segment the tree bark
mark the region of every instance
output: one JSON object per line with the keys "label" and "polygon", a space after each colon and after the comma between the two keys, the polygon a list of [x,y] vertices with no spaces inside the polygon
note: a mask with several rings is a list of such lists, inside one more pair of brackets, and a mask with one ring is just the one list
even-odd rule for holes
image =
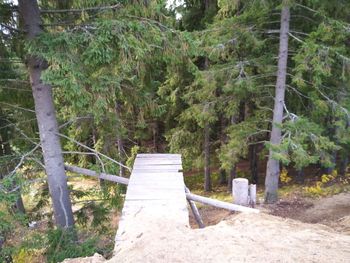
{"label": "tree bark", "polygon": [[[281,141],[281,130],[278,126],[282,123],[284,108],[284,103],[286,84],[287,63],[288,57],[288,36],[289,32],[290,10],[288,6],[284,6],[282,9],[281,14],[280,37],[278,67],[277,78],[275,92],[275,96],[273,116],[273,122],[270,140],[271,145],[279,145]],[[273,159],[273,153],[270,148],[269,155],[267,166],[266,176],[265,183],[265,203],[275,203],[278,199],[278,193],[277,195],[279,177],[280,171],[280,165],[278,160]]]}
{"label": "tree bark", "polygon": [[333,151],[331,155],[331,159],[330,157],[332,165],[329,167],[325,167],[324,170],[324,174],[332,174],[334,170],[336,167],[337,151]]}
{"label": "tree bark", "polygon": [[[55,220],[57,226],[66,228],[74,225],[72,209],[67,183],[67,179],[64,168],[64,164],[60,142],[58,135],[58,127],[54,105],[51,86],[42,82],[41,75],[46,66],[46,62],[38,57],[29,56],[27,64],[35,105],[35,109],[40,136],[41,145],[45,164],[45,168],[48,179],[49,190],[52,201]],[[42,31],[40,15],[40,11],[36,0],[19,0],[19,9],[27,40],[30,41],[36,38]]]}
{"label": "tree bark", "polygon": [[252,181],[253,184],[258,184],[258,162],[257,145],[255,144],[251,145],[250,144],[249,152],[250,158],[250,166]]}
{"label": "tree bark", "polygon": [[226,185],[227,181],[226,171],[224,169],[220,169],[219,172],[219,177],[220,175],[219,180],[219,184],[222,185]]}
{"label": "tree bark", "polygon": [[[118,102],[116,102],[115,109],[118,126],[117,124],[117,134],[116,138],[118,150],[119,160],[122,163],[124,163],[125,159],[124,146],[124,142],[122,136],[121,117],[121,108]],[[124,177],[125,175],[125,168],[121,166],[119,168],[119,176]]]}
{"label": "tree bark", "polygon": [[[225,133],[226,123],[227,125],[226,119],[222,116],[220,119],[220,142],[221,146],[224,146],[227,142],[227,137]],[[224,169],[220,169],[219,172],[220,177],[219,178],[219,184],[222,185],[226,185],[227,181],[227,177],[226,172]]]}
{"label": "tree bark", "polygon": [[339,171],[340,176],[344,177],[345,176],[347,172],[347,168],[349,164],[349,158],[347,154],[344,154],[342,157],[342,158]]}
{"label": "tree bark", "polygon": [[302,168],[298,170],[297,171],[297,176],[296,180],[297,178],[297,183],[302,185],[302,183],[303,185],[305,180],[304,169]]}
{"label": "tree bark", "polygon": [[210,128],[208,123],[206,123],[204,129],[204,173],[204,190],[207,191],[211,191],[212,187],[210,171]]}
{"label": "tree bark", "polygon": [[236,165],[234,165],[231,170],[230,172],[230,176],[229,177],[227,187],[228,185],[228,191],[231,192],[232,192],[232,182],[234,178],[235,180],[236,176]]}
{"label": "tree bark", "polygon": [[[204,190],[207,191],[211,191],[212,187],[210,171],[210,125],[207,121],[204,125]],[[209,65],[209,60],[206,56],[204,62],[204,69],[208,69]]]}

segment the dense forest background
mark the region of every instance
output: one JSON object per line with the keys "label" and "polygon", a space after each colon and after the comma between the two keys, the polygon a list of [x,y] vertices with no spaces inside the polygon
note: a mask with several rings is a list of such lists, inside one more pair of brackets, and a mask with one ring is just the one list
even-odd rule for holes
{"label": "dense forest background", "polygon": [[[24,225],[45,218],[58,227],[89,226],[106,230],[102,223],[108,211],[121,208],[124,188],[101,180],[100,186],[82,190],[75,187],[80,179],[69,174],[68,185],[64,163],[106,173],[127,176],[137,153],[169,152],[182,154],[185,175],[200,174],[203,190],[211,192],[214,180],[230,190],[233,177],[245,177],[265,190],[264,199],[268,204],[278,201],[278,186],[280,182],[308,183],[308,177],[325,184],[332,180],[346,181],[350,146],[349,126],[350,58],[350,3],[345,0],[330,1],[320,0],[257,1],[253,0],[186,0],[182,2],[122,0],[7,1],[0,0],[0,218],[0,246],[4,260],[15,251],[15,247],[1,248],[8,235],[16,225]],[[57,248],[57,237],[63,236],[59,227],[47,234],[49,247]],[[86,245],[87,252],[93,249],[89,240]],[[78,249],[70,247],[73,256]],[[314,192],[321,189],[318,183]],[[79,250],[79,254],[89,254]]]}

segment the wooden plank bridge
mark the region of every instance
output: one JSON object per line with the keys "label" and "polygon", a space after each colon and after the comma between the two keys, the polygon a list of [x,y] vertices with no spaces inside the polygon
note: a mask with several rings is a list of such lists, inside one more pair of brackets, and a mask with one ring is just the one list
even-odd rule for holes
{"label": "wooden plank bridge", "polygon": [[153,238],[159,238],[167,231],[164,229],[158,229],[160,225],[166,226],[167,230],[178,228],[189,227],[189,216],[187,206],[187,200],[199,227],[204,227],[203,223],[197,208],[194,202],[198,202],[220,208],[236,211],[254,213],[259,213],[259,210],[235,204],[224,202],[190,193],[189,189],[185,187],[182,169],[181,154],[138,154],[135,160],[130,179],[114,175],[104,173],[100,173],[87,169],[66,164],[65,170],[72,172],[100,178],[122,184],[128,185],[124,205],[115,240],[115,248],[114,252],[117,253],[126,247],[132,247],[134,242],[145,233],[149,234],[153,231]]}
{"label": "wooden plank bridge", "polygon": [[135,161],[128,185],[123,209],[116,237],[115,251],[117,252],[122,245],[137,238],[148,229],[153,229],[157,226],[157,222],[166,222],[174,227],[179,226],[189,225],[189,219],[182,168],[181,154],[138,154]]}
{"label": "wooden plank bridge", "polygon": [[130,179],[110,174],[102,173],[79,167],[65,164],[65,169],[68,171],[95,177],[126,185],[128,185],[122,215],[120,219],[115,241],[115,254],[124,247],[130,247],[136,239],[151,231],[155,234],[154,238],[161,234],[162,230],[158,227],[163,223],[168,229],[174,229],[178,227],[189,227],[189,217],[186,200],[188,201],[196,222],[200,228],[205,227],[195,204],[197,202],[232,211],[236,211],[254,213],[259,213],[259,210],[239,205],[221,201],[193,194],[185,187],[182,169],[181,154],[138,154],[135,161],[131,174]]}

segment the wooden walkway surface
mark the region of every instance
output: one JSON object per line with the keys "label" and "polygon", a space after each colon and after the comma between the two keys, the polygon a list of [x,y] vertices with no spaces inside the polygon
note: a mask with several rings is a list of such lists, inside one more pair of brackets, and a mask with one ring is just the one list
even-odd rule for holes
{"label": "wooden walkway surface", "polygon": [[182,171],[181,154],[138,154],[135,160],[128,187],[116,237],[115,252],[122,248],[123,244],[137,238],[149,229],[156,229],[158,224],[165,222],[174,226],[179,225],[189,225],[189,221],[186,197],[184,189],[184,183]]}

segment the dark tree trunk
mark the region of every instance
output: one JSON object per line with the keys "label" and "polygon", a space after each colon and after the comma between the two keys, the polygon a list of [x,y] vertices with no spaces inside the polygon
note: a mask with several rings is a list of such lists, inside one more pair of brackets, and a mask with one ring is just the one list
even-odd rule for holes
{"label": "dark tree trunk", "polygon": [[300,168],[302,169],[297,170],[297,175],[296,180],[297,178],[297,183],[302,185],[303,183],[304,185],[305,178],[304,173],[304,169]]}
{"label": "dark tree trunk", "polygon": [[222,169],[220,169],[219,172],[220,178],[219,176],[219,181],[220,185],[224,185],[228,182],[227,181],[226,171]]}
{"label": "dark tree trunk", "polygon": [[210,171],[210,129],[209,124],[206,123],[204,129],[204,180],[204,190],[207,191],[211,191],[212,187]]}
{"label": "dark tree trunk", "polygon": [[332,174],[334,170],[336,167],[337,152],[335,151],[333,151],[331,155],[331,160],[332,166],[324,168],[324,173],[327,174]]}
{"label": "dark tree trunk", "polygon": [[[221,117],[220,120],[220,142],[221,146],[224,146],[227,142],[227,137],[225,133],[225,130],[227,123],[226,119],[223,117]],[[219,178],[219,182],[221,185],[225,185],[227,182],[227,178],[226,171],[222,169],[220,169],[219,173],[220,177]]]}
{"label": "dark tree trunk", "polygon": [[227,183],[227,178],[226,171],[224,169],[220,169],[219,172],[219,184],[222,185],[226,185]]}
{"label": "dark tree trunk", "polygon": [[[204,190],[207,191],[211,191],[212,187],[210,169],[210,126],[208,122],[207,121],[204,125]],[[206,56],[204,62],[204,69],[208,69],[209,65],[209,60]]]}
{"label": "dark tree trunk", "polygon": [[[67,179],[64,168],[64,164],[60,142],[58,135],[58,126],[55,111],[51,86],[43,83],[41,79],[41,74],[45,67],[46,62],[39,58],[29,55],[27,64],[35,105],[35,109],[40,136],[41,145],[43,152],[46,173],[48,178],[48,182],[50,194],[52,200],[55,220],[57,226],[66,228],[74,225],[72,209],[67,183]],[[42,33],[42,29],[40,15],[40,11],[36,0],[19,0],[19,10],[26,34],[26,38],[30,41]]]}
{"label": "dark tree trunk", "polygon": [[258,162],[257,145],[255,144],[251,145],[250,144],[249,150],[250,162],[250,166],[252,182],[254,184],[258,184]]}
{"label": "dark tree trunk", "polygon": [[341,161],[339,172],[340,176],[344,177],[345,176],[347,172],[347,168],[349,164],[349,156],[346,154],[344,154]]}
{"label": "dark tree trunk", "polygon": [[230,176],[229,177],[227,187],[228,185],[228,191],[232,193],[232,180],[236,178],[236,165],[234,165],[231,170],[230,172]]}
{"label": "dark tree trunk", "polygon": [[19,213],[25,214],[26,210],[25,212],[25,209],[22,197],[21,196],[20,191],[18,192],[19,196],[17,200],[16,199],[15,207],[14,207],[16,211],[21,212]]}
{"label": "dark tree trunk", "polygon": [[158,137],[157,137],[159,133],[159,125],[157,121],[155,120],[153,123],[152,127],[153,143],[153,147],[155,152],[158,152],[159,151],[158,142]]}
{"label": "dark tree trunk", "polygon": [[[282,123],[284,108],[284,103],[286,84],[287,63],[288,55],[288,40],[289,32],[290,10],[288,6],[284,6],[282,9],[281,14],[280,37],[278,67],[277,78],[275,92],[275,96],[273,116],[273,122],[270,140],[271,145],[279,145],[281,141],[281,130],[278,126]],[[280,165],[278,160],[273,159],[273,153],[270,149],[267,165],[266,177],[265,182],[265,203],[275,203],[278,199],[278,193],[277,195],[279,177],[280,173]]]}
{"label": "dark tree trunk", "polygon": [[[121,117],[121,108],[119,104],[117,102],[115,108],[116,113],[117,123],[118,123],[117,128],[117,134],[116,138],[118,150],[119,157],[119,161],[123,164],[125,160],[124,143],[122,136]],[[119,166],[119,176],[124,177],[125,175],[125,168],[121,166]]]}

